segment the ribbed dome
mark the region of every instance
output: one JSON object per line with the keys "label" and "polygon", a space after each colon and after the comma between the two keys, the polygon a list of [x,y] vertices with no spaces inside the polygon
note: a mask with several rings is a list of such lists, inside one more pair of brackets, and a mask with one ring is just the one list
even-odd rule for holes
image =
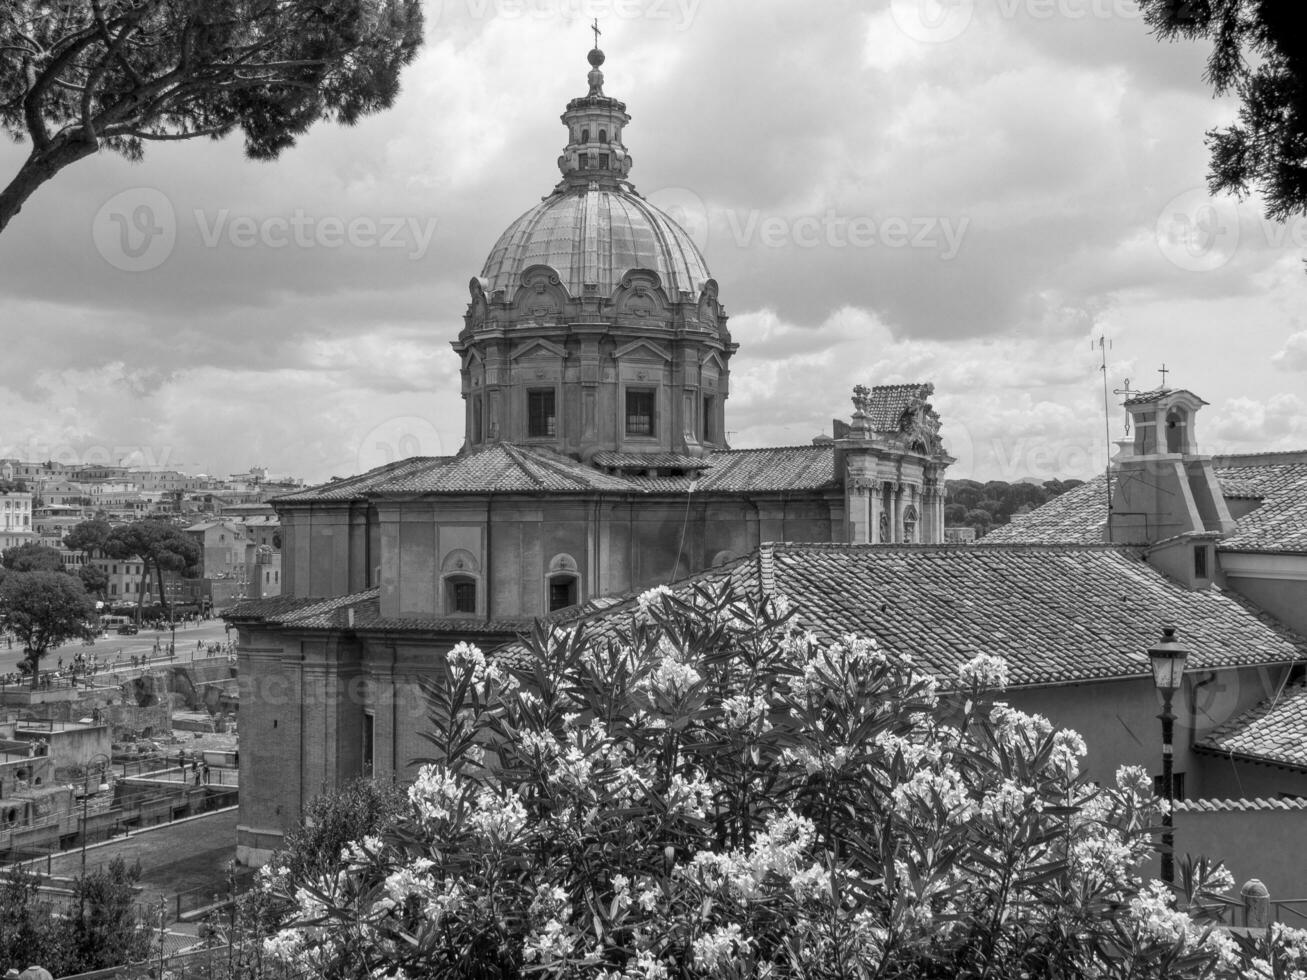
{"label": "ribbed dome", "polygon": [[524,270],[536,264],[552,266],[572,296],[582,297],[584,284],[597,284],[600,296],[609,296],[630,270],[640,268],[656,270],[667,293],[673,298],[682,290],[696,295],[710,276],[704,258],[691,238],[672,218],[636,194],[624,190],[573,187],[553,195],[517,219],[499,238],[481,272],[490,293],[503,288],[511,299]]}

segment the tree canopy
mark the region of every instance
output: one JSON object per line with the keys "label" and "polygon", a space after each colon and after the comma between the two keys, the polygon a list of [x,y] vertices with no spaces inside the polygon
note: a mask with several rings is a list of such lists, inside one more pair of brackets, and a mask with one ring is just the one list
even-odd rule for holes
{"label": "tree canopy", "polygon": [[423,17],[419,0],[103,0],[7,0],[0,8],[0,127],[31,144],[30,155],[0,196],[0,232],[39,186],[70,165],[105,148],[138,161],[147,142],[224,136],[240,128],[247,153],[252,159],[274,159],[316,122],[326,120],[349,124],[394,104],[402,68],[414,59],[422,41]]}
{"label": "tree canopy", "polygon": [[64,572],[64,566],[60,553],[55,549],[32,542],[29,542],[14,548],[6,549],[1,560],[6,569],[17,572],[31,572],[35,571],[54,572]]}
{"label": "tree canopy", "polygon": [[946,480],[946,500],[945,515],[947,527],[971,527],[981,536],[993,527],[1009,523],[1015,514],[1027,513],[1066,491],[1082,485],[1083,481],[1076,479],[1063,480],[1053,479],[1038,483],[1027,481],[1008,483],[1004,481],[990,481],[983,483],[973,480]]}
{"label": "tree canopy", "polygon": [[140,876],[140,867],[128,866],[120,856],[74,881],[74,900],[66,911],[54,905],[42,891],[43,877],[17,864],[0,872],[0,967],[22,968],[35,962],[43,965],[57,977],[108,968],[144,959],[150,951],[151,925],[141,918],[134,887]]}
{"label": "tree canopy", "polygon": [[[182,575],[197,574],[202,558],[202,550],[197,542],[181,529],[165,520],[157,519],[145,519],[112,528],[105,541],[104,550],[112,557],[135,557],[141,560],[147,577],[153,570],[157,584],[160,600],[167,615],[171,616],[171,610],[166,596],[162,579],[162,571],[171,571]],[[141,597],[142,604],[146,596],[143,590]]]}
{"label": "tree canopy", "polygon": [[78,577],[89,594],[105,597],[109,584],[109,575],[103,568],[97,565],[83,565],[77,570]]}
{"label": "tree canopy", "polygon": [[80,580],[68,574],[42,571],[10,572],[0,584],[0,623],[13,632],[24,647],[26,663],[31,667],[32,688],[37,687],[40,661],[52,647],[65,641],[86,636],[89,621],[94,615],[94,606]]}
{"label": "tree canopy", "polygon": [[72,528],[63,540],[64,546],[71,551],[83,551],[95,557],[103,557],[106,553],[105,549],[112,530],[110,523],[106,519],[95,518],[83,522]]}
{"label": "tree canopy", "polygon": [[1307,32],[1303,31],[1301,5],[1273,0],[1139,0],[1146,21],[1162,39],[1212,40],[1213,48],[1207,62],[1206,78],[1217,95],[1234,94],[1241,101],[1237,123],[1206,133],[1211,155],[1209,188],[1213,193],[1232,192],[1241,197],[1256,189],[1264,196],[1266,216],[1278,220],[1307,212]]}

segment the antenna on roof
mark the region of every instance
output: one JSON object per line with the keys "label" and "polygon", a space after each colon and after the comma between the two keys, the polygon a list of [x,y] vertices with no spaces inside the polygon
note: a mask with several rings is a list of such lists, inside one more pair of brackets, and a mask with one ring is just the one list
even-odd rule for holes
{"label": "antenna on roof", "polygon": [[[1113,389],[1113,393],[1117,395],[1123,395],[1130,399],[1144,393],[1140,391],[1133,390],[1130,385],[1130,378],[1124,379],[1124,387],[1120,389]],[[1124,435],[1129,437],[1130,429],[1130,413],[1127,411],[1124,424]]]}
{"label": "antenna on roof", "polygon": [[1111,468],[1110,405],[1108,391],[1106,351],[1112,347],[1110,340],[1103,333],[1096,342],[1091,341],[1091,350],[1096,346],[1100,353],[1100,369],[1102,376],[1104,403],[1105,446],[1107,458],[1105,464],[1105,490],[1107,506],[1110,513],[1112,496],[1110,478]]}

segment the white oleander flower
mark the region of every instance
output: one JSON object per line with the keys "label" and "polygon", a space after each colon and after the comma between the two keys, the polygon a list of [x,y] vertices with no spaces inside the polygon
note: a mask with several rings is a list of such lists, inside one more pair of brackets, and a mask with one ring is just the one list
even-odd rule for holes
{"label": "white oleander flower", "polygon": [[1009,666],[1005,658],[981,653],[959,668],[959,679],[964,686],[973,686],[983,689],[992,689],[1005,690],[1009,681]]}
{"label": "white oleander flower", "polygon": [[738,923],[732,923],[726,926],[720,926],[695,940],[693,944],[693,951],[696,967],[700,970],[710,973],[752,951],[752,943],[741,934],[741,929]]}

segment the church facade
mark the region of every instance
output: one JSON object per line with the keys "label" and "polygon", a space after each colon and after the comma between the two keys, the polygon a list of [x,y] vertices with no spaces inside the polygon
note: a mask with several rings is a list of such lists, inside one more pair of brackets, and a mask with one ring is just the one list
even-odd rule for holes
{"label": "church facade", "polygon": [[273,500],[283,531],[282,597],[239,607],[227,617],[239,630],[242,747],[238,856],[248,864],[266,861],[307,801],[328,787],[365,774],[415,775],[426,721],[418,686],[454,644],[467,639],[486,647],[511,640],[543,616],[601,607],[616,597],[730,563],[772,541],[902,545],[943,541],[944,474],[949,464],[928,382],[855,388],[852,414],[808,446],[732,450],[726,440],[731,360],[737,351],[719,289],[693,239],[630,184],[626,106],[603,92],[602,51],[591,51],[587,94],[571,101],[562,117],[568,137],[555,190],[503,232],[470,288],[464,326],[452,346],[461,363],[465,442],[457,456],[411,459]]}

